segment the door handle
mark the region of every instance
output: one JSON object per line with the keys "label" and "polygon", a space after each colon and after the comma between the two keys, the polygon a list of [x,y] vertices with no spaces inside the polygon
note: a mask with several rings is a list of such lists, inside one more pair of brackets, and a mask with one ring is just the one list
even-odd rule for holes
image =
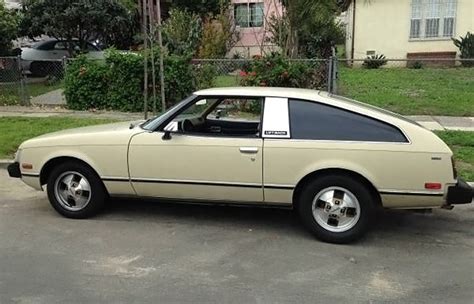
{"label": "door handle", "polygon": [[258,152],[258,147],[240,147],[240,149],[239,149],[241,153],[250,154],[254,154]]}

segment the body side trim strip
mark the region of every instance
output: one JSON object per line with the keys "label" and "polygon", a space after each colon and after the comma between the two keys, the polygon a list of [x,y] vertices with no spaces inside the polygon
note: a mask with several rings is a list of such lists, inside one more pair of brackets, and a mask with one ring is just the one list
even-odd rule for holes
{"label": "body side trim strip", "polygon": [[38,173],[21,173],[22,176],[31,177],[38,177],[41,175]]}
{"label": "body side trim strip", "polygon": [[257,207],[274,207],[287,209],[292,207],[292,203],[263,202],[259,201],[244,201],[222,200],[206,199],[184,198],[175,198],[161,197],[143,196],[123,195],[117,194],[119,195],[112,195],[112,197],[119,198],[142,199],[147,199],[155,201],[171,202],[176,203],[190,204],[209,205],[222,205],[222,204],[235,206],[250,207],[254,206]]}
{"label": "body side trim strip", "polygon": [[106,182],[130,182],[153,183],[176,184],[206,185],[204,186],[222,186],[237,187],[260,188],[278,189],[289,190],[293,190],[296,186],[289,185],[271,184],[263,185],[255,183],[247,183],[229,182],[211,181],[189,180],[162,179],[144,178],[135,178],[115,177],[105,176],[100,179]]}
{"label": "body side trim strip", "polygon": [[417,196],[444,196],[444,193],[442,192],[429,192],[423,191],[395,190],[382,190],[382,189],[378,192],[382,195],[398,195]]}

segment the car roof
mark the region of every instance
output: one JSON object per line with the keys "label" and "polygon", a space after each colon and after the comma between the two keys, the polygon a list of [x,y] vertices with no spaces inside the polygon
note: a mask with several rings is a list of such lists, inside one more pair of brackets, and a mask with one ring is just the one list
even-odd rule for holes
{"label": "car roof", "polygon": [[211,96],[236,96],[273,97],[296,98],[307,98],[314,99],[322,91],[315,90],[295,88],[273,87],[223,87],[221,88],[214,88],[206,89],[195,92],[196,95]]}
{"label": "car roof", "polygon": [[348,109],[352,109],[355,107],[360,107],[360,105],[349,100],[334,98],[327,92],[318,90],[294,88],[274,87],[225,87],[221,88],[213,88],[201,90],[194,93],[195,95],[202,96],[238,96],[261,97],[275,97],[295,99],[300,99],[312,101],[329,104]]}

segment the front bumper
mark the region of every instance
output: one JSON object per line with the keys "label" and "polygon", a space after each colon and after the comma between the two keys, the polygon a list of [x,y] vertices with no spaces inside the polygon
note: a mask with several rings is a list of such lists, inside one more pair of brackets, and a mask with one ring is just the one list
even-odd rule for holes
{"label": "front bumper", "polygon": [[7,169],[10,177],[17,178],[21,178],[21,174],[20,167],[18,162],[11,163],[13,164],[8,165]]}
{"label": "front bumper", "polygon": [[453,186],[449,186],[447,192],[447,198],[446,200],[448,205],[455,204],[467,204],[472,202],[473,201],[474,189],[468,184],[464,181],[460,179],[459,178],[457,184]]}

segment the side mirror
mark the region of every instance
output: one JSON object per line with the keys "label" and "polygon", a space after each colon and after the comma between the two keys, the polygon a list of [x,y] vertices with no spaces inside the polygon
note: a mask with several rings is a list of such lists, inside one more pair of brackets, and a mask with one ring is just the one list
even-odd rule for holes
{"label": "side mirror", "polygon": [[216,119],[220,119],[222,117],[223,111],[219,109],[219,110],[216,111],[216,113],[215,117]]}
{"label": "side mirror", "polygon": [[162,140],[170,140],[172,138],[171,133],[171,131],[165,131],[162,137]]}

